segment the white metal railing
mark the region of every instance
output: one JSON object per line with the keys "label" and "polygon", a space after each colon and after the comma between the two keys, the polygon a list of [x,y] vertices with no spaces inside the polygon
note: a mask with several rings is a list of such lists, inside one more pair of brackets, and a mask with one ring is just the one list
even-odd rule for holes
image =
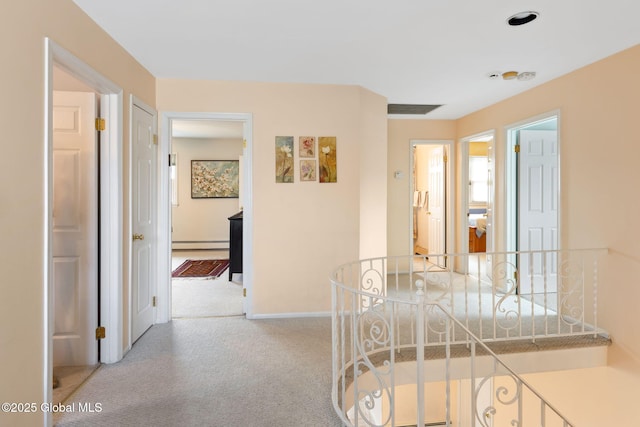
{"label": "white metal railing", "polygon": [[[580,335],[597,335],[602,332],[597,326],[598,259],[606,249],[587,250],[488,253],[484,254],[456,254],[377,258],[358,261],[338,267],[332,275],[333,375],[334,382],[332,393],[334,407],[346,425],[361,426],[397,426],[398,421],[396,389],[399,385],[414,384],[415,414],[412,424],[425,425],[425,377],[434,378],[437,374],[425,371],[425,359],[438,359],[445,362],[443,380],[446,385],[444,425],[451,425],[451,377],[468,382],[467,392],[461,388],[455,392],[458,400],[468,398],[470,409],[466,425],[492,427],[504,425],[522,425],[522,420],[527,419],[527,425],[572,425],[499,359],[483,342],[515,339]],[[490,404],[478,403],[488,399]]]}

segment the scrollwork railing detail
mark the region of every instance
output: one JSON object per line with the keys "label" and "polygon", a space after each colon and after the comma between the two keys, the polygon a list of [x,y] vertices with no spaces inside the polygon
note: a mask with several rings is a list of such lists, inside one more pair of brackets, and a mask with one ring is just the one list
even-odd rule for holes
{"label": "scrollwork railing detail", "polygon": [[[423,385],[430,381],[445,381],[446,422],[451,423],[451,401],[471,401],[471,407],[456,408],[458,417],[464,411],[465,425],[484,427],[539,425],[573,425],[500,359],[484,342],[493,342],[554,337],[607,335],[597,325],[598,280],[602,270],[597,258],[607,250],[508,252],[485,254],[491,262],[471,269],[470,258],[482,256],[473,254],[375,258],[346,264],[332,274],[332,339],[333,376],[332,402],[344,426],[386,427],[398,423],[396,411],[399,403],[407,398],[407,390],[397,388],[407,384],[407,375],[415,376],[415,384],[408,389],[415,390],[416,408],[415,423],[422,424],[429,415],[423,403],[430,396]],[[456,387],[449,383],[453,377],[470,382],[470,387]],[[528,271],[521,281],[518,265],[523,258]],[[444,371],[441,364],[428,361],[444,358]],[[448,262],[437,264],[437,260],[445,257]],[[460,373],[451,373],[450,369],[463,369]],[[524,295],[519,286],[528,289]]]}
{"label": "scrollwork railing detail", "polygon": [[388,402],[393,402],[393,397],[389,390],[390,386],[384,379],[392,374],[392,365],[389,360],[385,360],[381,363],[373,363],[369,356],[375,350],[390,346],[390,324],[382,311],[373,308],[363,312],[356,317],[355,342],[357,353],[354,369],[357,377],[361,376],[365,371],[372,373],[378,386],[372,389],[359,388],[357,392],[357,402],[363,402],[365,409],[369,410],[364,412],[359,403],[356,405],[359,418],[363,420],[370,426],[386,426],[390,418],[380,424],[369,418],[370,412],[385,394]]}
{"label": "scrollwork railing detail", "polygon": [[501,283],[505,292],[498,299],[494,308],[496,326],[507,332],[507,336],[509,336],[509,332],[516,329],[520,323],[521,317],[519,309],[518,284],[517,280],[518,274],[518,269],[512,262],[506,261],[502,261],[495,264],[492,271],[492,279],[494,283]]}
{"label": "scrollwork railing detail", "polygon": [[560,263],[559,282],[559,305],[560,317],[563,322],[571,327],[580,324],[584,319],[584,308],[583,275],[584,267],[583,263],[565,259]]}

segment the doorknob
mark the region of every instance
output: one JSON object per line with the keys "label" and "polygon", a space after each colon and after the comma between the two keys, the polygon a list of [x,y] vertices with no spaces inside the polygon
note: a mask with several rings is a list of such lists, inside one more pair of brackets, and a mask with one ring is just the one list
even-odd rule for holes
{"label": "doorknob", "polygon": [[144,240],[144,235],[142,234],[133,234],[133,238],[134,242],[136,240]]}

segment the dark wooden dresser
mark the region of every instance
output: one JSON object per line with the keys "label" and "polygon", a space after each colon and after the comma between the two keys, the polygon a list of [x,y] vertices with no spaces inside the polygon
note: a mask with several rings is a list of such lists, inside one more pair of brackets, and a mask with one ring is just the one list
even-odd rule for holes
{"label": "dark wooden dresser", "polygon": [[230,235],[229,258],[230,262],[229,269],[229,279],[231,282],[233,273],[242,273],[243,243],[243,213],[242,211],[228,218],[230,225]]}

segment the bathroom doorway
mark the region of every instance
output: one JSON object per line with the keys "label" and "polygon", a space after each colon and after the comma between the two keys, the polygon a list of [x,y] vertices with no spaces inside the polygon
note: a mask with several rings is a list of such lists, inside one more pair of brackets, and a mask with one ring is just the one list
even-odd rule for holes
{"label": "bathroom doorway", "polygon": [[480,280],[490,274],[492,259],[487,253],[494,250],[493,208],[494,204],[494,167],[495,159],[493,151],[494,137],[494,131],[469,136],[461,140],[462,161],[461,186],[462,216],[460,221],[462,241],[461,253],[468,253],[466,271]]}
{"label": "bathroom doorway", "polygon": [[[412,168],[410,193],[411,213],[410,227],[411,235],[411,250],[414,255],[438,255],[445,254],[451,248],[452,236],[452,223],[449,219],[453,212],[451,202],[452,165],[450,161],[452,157],[453,145],[451,141],[435,141],[411,140],[411,164]],[[446,257],[432,257],[433,261],[442,268],[446,267]]]}

